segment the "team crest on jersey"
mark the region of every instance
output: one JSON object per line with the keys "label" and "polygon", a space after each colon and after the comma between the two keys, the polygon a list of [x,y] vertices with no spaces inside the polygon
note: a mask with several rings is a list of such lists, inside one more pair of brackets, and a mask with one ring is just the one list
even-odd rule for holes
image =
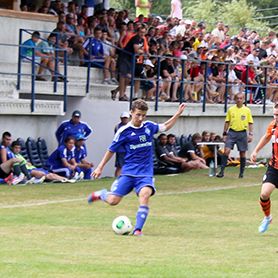
{"label": "team crest on jersey", "polygon": [[151,133],[150,129],[146,128],[145,129],[145,133],[148,135],[150,135],[150,131]]}
{"label": "team crest on jersey", "polygon": [[147,140],[146,135],[143,135],[139,136],[140,143],[141,142],[146,142]]}

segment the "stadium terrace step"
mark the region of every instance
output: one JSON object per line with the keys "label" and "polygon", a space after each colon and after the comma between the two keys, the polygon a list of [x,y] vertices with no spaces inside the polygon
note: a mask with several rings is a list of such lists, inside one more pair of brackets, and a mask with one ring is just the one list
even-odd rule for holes
{"label": "stadium terrace step", "polygon": [[16,89],[16,81],[7,80],[6,78],[4,79],[0,78],[0,99],[18,99],[19,95],[18,96],[18,92]]}
{"label": "stadium terrace step", "polygon": [[[77,81],[76,80],[80,81],[81,80],[86,81],[87,75],[87,68],[85,67],[73,66],[68,66],[67,69],[67,73],[68,79],[69,81],[73,80]],[[17,75],[17,67],[18,67],[17,63],[13,63],[1,62],[0,60],[0,75],[8,76]],[[97,83],[101,83],[103,79],[103,69],[91,68],[91,72],[90,74],[91,80],[93,80]],[[29,74],[22,76],[22,79],[30,79],[31,69],[31,63],[26,62],[22,62],[22,66],[21,71],[22,74]],[[63,73],[63,65],[60,65],[59,68],[60,72]],[[50,73],[46,71],[46,77],[50,78]]]}
{"label": "stadium terrace step", "polygon": [[0,115],[45,115],[60,116],[64,115],[63,108],[63,103],[62,101],[58,101],[36,100],[35,103],[35,107],[34,112],[30,112],[31,110],[31,100],[15,99],[12,101],[9,99],[0,99]]}

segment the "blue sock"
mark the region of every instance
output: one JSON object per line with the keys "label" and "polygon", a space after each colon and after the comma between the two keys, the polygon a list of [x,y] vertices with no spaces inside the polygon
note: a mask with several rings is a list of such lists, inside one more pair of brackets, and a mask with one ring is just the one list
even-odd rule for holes
{"label": "blue sock", "polygon": [[142,230],[146,220],[148,216],[149,211],[149,207],[145,205],[140,205],[138,210],[137,212],[136,219],[136,223],[134,231],[135,230]]}

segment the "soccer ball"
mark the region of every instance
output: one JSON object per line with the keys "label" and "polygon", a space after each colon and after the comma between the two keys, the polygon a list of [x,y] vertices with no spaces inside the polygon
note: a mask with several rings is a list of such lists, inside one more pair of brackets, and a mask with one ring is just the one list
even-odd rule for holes
{"label": "soccer ball", "polygon": [[119,235],[128,235],[132,230],[132,225],[130,219],[126,216],[119,216],[115,218],[112,223],[112,228],[115,233]]}

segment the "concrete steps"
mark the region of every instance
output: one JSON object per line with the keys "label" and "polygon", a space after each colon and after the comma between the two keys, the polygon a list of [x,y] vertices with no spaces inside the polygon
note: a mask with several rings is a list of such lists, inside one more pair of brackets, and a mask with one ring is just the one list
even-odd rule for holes
{"label": "concrete steps", "polygon": [[[87,67],[69,66],[67,68],[67,72],[68,80],[71,81],[77,81],[75,80],[82,81],[86,81],[87,77]],[[1,61],[0,62],[0,73],[1,75],[10,76],[17,76],[17,67],[18,67],[17,63],[9,63]],[[103,79],[103,69],[91,68],[91,72],[90,74],[91,80],[93,80],[97,83],[101,83]],[[31,75],[31,63],[26,62],[22,62],[21,73],[25,75],[23,78],[25,79],[29,79],[31,78],[30,73]],[[46,70],[45,73],[45,78],[49,78],[50,80],[50,72]],[[59,68],[60,73],[63,74],[64,70],[63,65],[60,65]],[[37,70],[37,66],[36,64],[36,68]]]}

